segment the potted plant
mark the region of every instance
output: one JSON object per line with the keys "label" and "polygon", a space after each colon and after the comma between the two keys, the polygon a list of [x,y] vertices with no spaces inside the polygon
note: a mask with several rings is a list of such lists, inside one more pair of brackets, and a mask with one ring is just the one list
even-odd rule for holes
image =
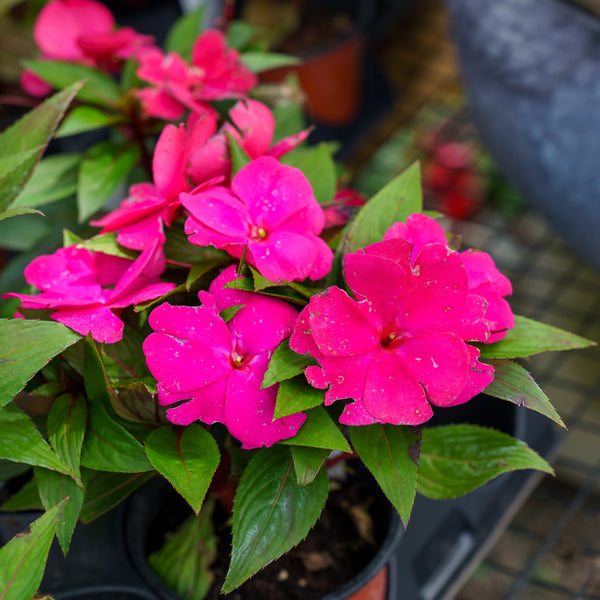
{"label": "potted plant", "polygon": [[[95,521],[118,513],[128,527],[159,528],[140,492],[126,507],[120,503],[150,480],[165,481],[193,515],[149,563],[190,599],[236,590],[264,567],[299,544],[316,523],[335,483],[334,471],[367,473],[397,514],[383,524],[408,524],[416,493],[438,499],[457,497],[510,470],[552,468],[523,442],[496,430],[465,424],[426,427],[434,414],[468,402],[481,392],[535,410],[562,426],[561,418],[527,372],[511,359],[543,351],[585,347],[593,342],[513,314],[506,299],[512,288],[487,253],[453,247],[435,219],[422,213],[419,166],[413,165],[369,200],[339,187],[329,145],[307,146],[297,105],[271,108],[256,99],[256,71],[285,58],[245,51],[247,29],[232,23],[227,35],[212,29],[198,35],[199,11],[176,23],[163,50],[132,29],[117,29],[109,12],[93,0],[51,0],[40,13],[33,32],[43,58],[26,63],[25,85],[33,93],[57,92],[0,135],[0,219],[17,219],[51,202],[76,202],[87,236],[65,230],[63,247],[35,258],[24,269],[28,288],[3,295],[15,317],[0,319],[0,456],[3,479],[21,476],[3,510],[43,508],[27,534],[14,536],[0,551],[0,587],[3,599],[31,598],[39,586],[54,535],[66,555],[73,539],[76,566],[83,538],[73,533],[79,520],[90,523],[100,541],[87,546],[96,553],[81,576],[97,585],[83,590],[84,597],[153,598],[158,592],[140,588],[143,568],[127,570],[119,550],[124,542],[113,543],[113,521],[94,527]],[[102,129],[109,133],[82,153],[42,156],[50,138]],[[221,581],[213,583],[218,543],[214,531],[231,523],[231,555]],[[358,598],[356,589],[371,578],[363,576],[325,598]],[[369,519],[359,500],[350,510],[367,539]],[[129,192],[117,208],[103,209],[124,183]],[[52,575],[64,567],[52,558],[41,591],[48,591]],[[398,534],[372,536],[389,550]],[[275,586],[289,596],[291,583],[279,574]],[[76,592],[58,590],[56,597],[74,598]],[[381,555],[370,562],[380,568],[386,561]]]}

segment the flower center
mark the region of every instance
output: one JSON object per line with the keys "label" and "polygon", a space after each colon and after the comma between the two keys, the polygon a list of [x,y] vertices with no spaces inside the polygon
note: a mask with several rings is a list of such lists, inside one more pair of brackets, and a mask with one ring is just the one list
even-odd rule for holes
{"label": "flower center", "polygon": [[240,369],[244,367],[244,361],[247,355],[245,353],[241,353],[236,350],[233,350],[230,357],[231,364],[234,369]]}
{"label": "flower center", "polygon": [[267,238],[268,234],[266,230],[262,227],[257,226],[253,224],[250,231],[250,238],[254,241],[261,241]]}
{"label": "flower center", "polygon": [[380,342],[383,347],[388,347],[397,336],[398,334],[392,332],[381,340]]}

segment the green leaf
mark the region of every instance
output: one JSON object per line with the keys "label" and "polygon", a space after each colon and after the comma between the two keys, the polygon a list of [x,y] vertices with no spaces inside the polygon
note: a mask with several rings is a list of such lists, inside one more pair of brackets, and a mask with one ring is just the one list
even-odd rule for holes
{"label": "green leaf", "polygon": [[355,450],[364,464],[374,476],[382,490],[396,509],[406,528],[412,511],[417,487],[417,474],[421,436],[419,430],[408,426],[398,426],[387,424],[375,424],[370,426],[349,427],[350,439]]}
{"label": "green leaf", "polygon": [[39,494],[37,485],[34,479],[30,479],[0,507],[0,511],[12,511],[17,512],[35,510],[43,510],[43,506]]}
{"label": "green leaf", "polygon": [[190,60],[193,46],[201,31],[203,26],[205,7],[202,2],[198,8],[182,16],[172,25],[166,36],[165,47],[165,52],[174,52],[180,55],[186,60]]}
{"label": "green leaf", "polygon": [[257,28],[244,21],[238,20],[234,20],[229,22],[226,35],[226,42],[228,47],[241,52],[252,40],[257,34]]}
{"label": "green leaf", "polygon": [[549,464],[522,441],[501,432],[472,425],[450,425],[424,429],[419,467],[418,491],[429,498],[438,499],[455,498],[476,489],[502,473],[523,469],[536,469],[549,473],[553,472]]}
{"label": "green leaf", "polygon": [[0,459],[0,482],[7,481],[11,479],[27,472],[31,468],[29,465],[18,463],[4,459]]}
{"label": "green leaf", "polygon": [[67,474],[72,474],[68,466],[52,450],[35,426],[30,417],[12,403],[0,409],[0,429],[2,433],[0,437],[0,458],[2,458],[35,466],[41,466]]}
{"label": "green leaf", "polygon": [[32,208],[24,207],[13,207],[15,208],[10,208],[0,213],[0,221],[13,217],[25,214],[37,214],[42,216],[46,216],[42,212]]}
{"label": "green leaf", "polygon": [[419,164],[415,163],[393,180],[381,190],[359,210],[353,222],[349,226],[343,248],[343,253],[353,252],[370,244],[381,241],[386,231],[396,222],[404,222],[411,214],[422,210],[422,198],[421,181]]}
{"label": "green leaf", "polygon": [[81,87],[81,83],[77,83],[51,97],[0,134],[0,147],[4,155],[12,155],[30,151],[36,149],[29,159],[0,180],[0,211],[8,207],[19,194],[30,177],[34,168],[55,131],[66,110]]}
{"label": "green leaf", "polygon": [[164,476],[190,505],[194,511],[198,515],[213,476],[220,462],[220,455],[218,447],[212,436],[201,426],[197,424],[191,424],[184,428],[162,427],[149,435],[145,444],[148,458],[156,470]]}
{"label": "green leaf", "polygon": [[67,197],[75,194],[77,187],[77,171],[81,158],[81,154],[75,153],[63,153],[43,158],[38,164],[24,189],[13,202],[12,206],[19,206],[38,207]]}
{"label": "green leaf", "polygon": [[75,527],[82,507],[84,495],[84,489],[77,484],[71,477],[45,469],[36,467],[34,471],[40,497],[45,509],[48,510],[60,501],[66,501],[62,515],[57,527],[56,533],[64,555],[66,556]]}
{"label": "green leaf", "polygon": [[229,133],[227,133],[230,148],[232,163],[232,177],[240,171],[244,167],[251,162],[251,159],[244,149],[240,145],[236,139]]}
{"label": "green leaf", "polygon": [[304,372],[306,366],[310,364],[314,364],[314,361],[308,356],[298,354],[289,348],[289,339],[284,339],[275,350],[271,358],[266,372],[263,378],[261,389],[265,389],[278,382],[291,378]]}
{"label": "green leaf", "polygon": [[186,290],[189,291],[194,283],[212,270],[231,261],[228,255],[218,255],[220,256],[209,257],[204,260],[197,262],[191,266],[186,282]]}
{"label": "green leaf", "polygon": [[168,261],[185,265],[191,265],[213,259],[217,260],[222,259],[224,264],[231,263],[231,258],[223,251],[210,246],[197,246],[190,244],[182,226],[175,222],[166,232],[166,240],[164,246],[165,255]]}
{"label": "green leaf", "polygon": [[248,67],[252,72],[259,73],[271,69],[288,66],[298,65],[301,62],[299,58],[281,53],[252,51],[240,53],[240,61]]}
{"label": "green leaf", "polygon": [[92,106],[84,106],[76,106],[66,117],[56,133],[57,138],[64,137],[98,129],[104,127],[115,124],[124,118],[118,114],[111,114]]}
{"label": "green leaf", "polygon": [[79,173],[77,202],[80,222],[84,221],[102,207],[113,195],[125,180],[128,174],[137,162],[139,157],[139,149],[134,146],[125,146],[109,141],[103,141],[91,147],[81,163]]}
{"label": "green leaf", "polygon": [[168,424],[169,422],[166,416],[166,408],[160,405],[156,394],[152,394],[144,383],[136,381],[126,386],[115,388],[111,391],[110,397],[112,406],[118,416],[127,421],[138,423]]}
{"label": "green leaf", "polygon": [[63,501],[45,513],[30,525],[29,532],[25,532],[14,537],[0,550],[0,599],[5,600],[27,600],[33,597],[41,582],[51,544],[59,521],[63,512],[65,502]]}
{"label": "green leaf", "polygon": [[333,199],[336,189],[337,176],[334,162],[332,158],[331,153],[327,145],[322,143],[315,147],[297,149],[281,158],[282,163],[295,167],[301,170],[308,180],[311,185],[315,197],[319,204],[323,204],[329,202]]}
{"label": "green leaf", "polygon": [[142,445],[124,428],[108,416],[104,408],[95,402],[90,402],[88,406],[88,426],[84,441],[81,461],[81,465],[91,469],[114,472],[133,473],[151,470],[152,466],[148,461]]}
{"label": "green leaf", "polygon": [[529,356],[546,351],[557,351],[588,347],[597,344],[592,341],[555,327],[538,322],[515,314],[515,327],[508,331],[505,338],[497,342],[489,344],[479,344],[482,358],[494,358],[499,359]]}
{"label": "green leaf", "polygon": [[230,592],[263,567],[286,552],[303,539],[314,525],[324,506],[328,493],[328,477],[322,469],[313,482],[304,486],[297,485],[292,459],[288,448],[278,446],[260,450],[251,460],[240,481],[234,503],[232,556],[222,593]]}
{"label": "green leaf", "polygon": [[313,387],[308,384],[303,375],[292,378],[280,382],[277,394],[276,404],[274,414],[274,419],[280,418],[318,406],[324,403],[324,390],[320,390]]}
{"label": "green leaf", "polygon": [[351,448],[341,432],[323,407],[318,406],[307,411],[307,419],[298,432],[294,437],[285,440],[281,440],[280,444],[299,446],[306,446],[350,452]]}
{"label": "green leaf", "polygon": [[83,371],[85,375],[84,382],[86,395],[89,401],[105,406],[109,406],[110,402],[108,391],[109,384],[103,362],[95,342],[88,333],[83,349]]}
{"label": "green leaf", "polygon": [[87,240],[84,240],[76,243],[77,247],[100,252],[110,255],[130,259],[136,259],[139,253],[120,246],[116,240],[116,233],[112,232],[109,232],[104,234],[99,234]]}
{"label": "green leaf", "polygon": [[171,534],[159,550],[149,555],[148,562],[154,571],[168,587],[182,597],[188,600],[204,600],[211,586],[214,576],[211,566],[217,556],[217,543],[212,524],[212,514],[215,500],[211,497],[207,502],[198,516],[191,515],[175,533]]}
{"label": "green leaf", "polygon": [[78,395],[65,394],[55,399],[47,420],[48,438],[57,455],[68,465],[77,482],[81,485],[81,477],[79,468],[81,452],[87,421],[87,408],[85,400],[82,396]]}
{"label": "green leaf", "polygon": [[133,474],[98,472],[86,472],[87,477],[84,501],[80,515],[80,520],[85,523],[93,521],[113,508],[152,477],[156,473],[139,473]]}
{"label": "green leaf", "polygon": [[319,472],[325,461],[330,453],[329,449],[300,446],[292,446],[291,449],[296,475],[297,485],[304,486],[312,482]]}
{"label": "green leaf", "polygon": [[63,61],[29,60],[23,62],[24,66],[36,74],[55,88],[60,89],[66,88],[77,82],[86,81],[77,96],[80,101],[107,107],[114,108],[120,96],[119,86],[113,78],[100,71],[77,63]]}
{"label": "green leaf", "polygon": [[495,369],[494,379],[490,385],[484,390],[486,394],[509,401],[515,404],[535,411],[547,417],[562,427],[567,428],[548,398],[529,373],[523,367],[516,363],[504,360],[502,361],[491,361]]}
{"label": "green leaf", "polygon": [[301,131],[306,127],[306,122],[304,114],[299,104],[294,102],[289,103],[276,106],[272,109],[273,115],[275,119],[275,130],[273,140],[274,144],[291,135],[296,134]]}
{"label": "green leaf", "polygon": [[2,179],[14,171],[29,159],[35,154],[43,150],[45,146],[38,146],[36,147],[30,148],[23,151],[0,157],[0,180]]}

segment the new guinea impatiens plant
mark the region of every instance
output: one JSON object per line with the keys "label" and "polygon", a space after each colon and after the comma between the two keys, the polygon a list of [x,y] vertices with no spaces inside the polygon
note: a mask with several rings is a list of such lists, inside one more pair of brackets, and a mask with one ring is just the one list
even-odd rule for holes
{"label": "new guinea impatiens plant", "polygon": [[[217,500],[232,516],[231,561],[222,591],[231,591],[304,538],[316,522],[328,496],[328,466],[352,458],[363,462],[408,527],[415,494],[445,499],[464,494],[504,472],[528,468],[551,472],[551,467],[522,441],[476,425],[427,426],[433,416],[483,393],[534,409],[563,426],[549,399],[513,359],[543,351],[588,347],[593,342],[513,314],[507,299],[513,289],[487,252],[453,247],[435,217],[423,214],[419,168],[415,163],[368,201],[339,183],[330,145],[311,146],[299,105],[266,105],[256,72],[291,61],[288,57],[262,53],[250,29],[236,22],[200,33],[201,10],[187,15],[174,25],[163,50],[132,29],[117,29],[111,14],[95,0],[50,0],[41,11],[34,32],[41,59],[27,62],[23,84],[32,95],[54,94],[0,135],[0,220],[34,214],[50,202],[78,208],[81,232],[64,231],[63,246],[35,257],[25,268],[23,287],[6,293],[0,328],[0,479],[32,472],[3,510],[38,507],[46,511],[27,535],[16,537],[0,550],[1,598],[32,598],[40,584],[49,547],[56,534],[65,555],[78,520],[88,522],[110,510],[151,477],[166,478],[204,524]],[[107,138],[75,153],[42,156],[51,138],[87,132],[106,127]],[[151,564],[176,583],[191,577],[173,557],[174,541]],[[211,560],[199,555],[196,590],[211,584]],[[213,535],[211,526],[184,526],[180,536]],[[215,548],[214,539],[179,545],[183,549]],[[107,203],[121,189],[120,206]]]}

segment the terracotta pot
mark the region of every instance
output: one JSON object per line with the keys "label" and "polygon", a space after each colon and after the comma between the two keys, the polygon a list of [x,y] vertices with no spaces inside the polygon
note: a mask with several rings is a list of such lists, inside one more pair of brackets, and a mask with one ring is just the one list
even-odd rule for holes
{"label": "terracotta pot", "polygon": [[294,67],[274,69],[263,73],[261,77],[264,81],[273,82],[281,81],[291,74],[295,74],[306,97],[307,111],[312,120],[320,124],[331,126],[344,126],[354,121],[360,112],[363,95],[363,62],[365,47],[366,28],[372,17],[373,5],[369,0],[357,0],[342,2],[329,0],[325,2],[313,2],[317,6],[347,12],[353,21],[353,27],[341,37],[297,54],[302,63]]}

